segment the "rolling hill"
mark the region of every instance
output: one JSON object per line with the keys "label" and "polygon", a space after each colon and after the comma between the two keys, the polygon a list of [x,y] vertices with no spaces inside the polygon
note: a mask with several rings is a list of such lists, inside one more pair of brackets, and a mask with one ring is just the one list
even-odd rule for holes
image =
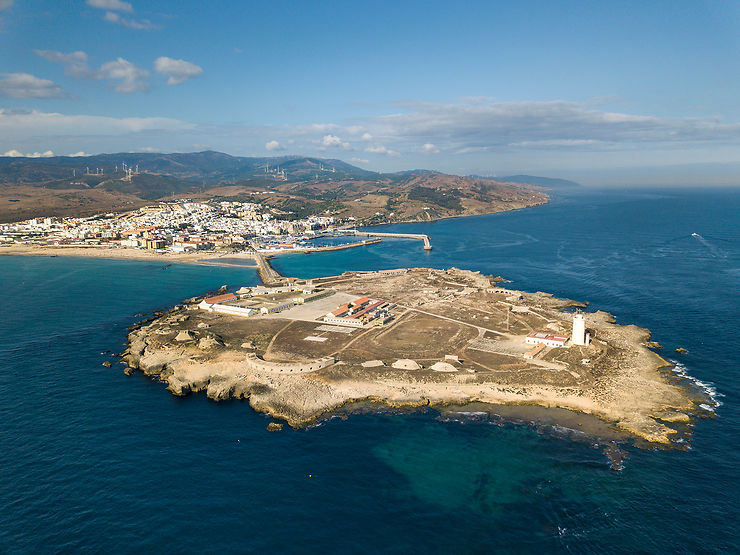
{"label": "rolling hill", "polygon": [[192,153],[123,153],[76,157],[27,158],[0,157],[0,221],[14,221],[44,215],[86,215],[104,211],[129,210],[155,200],[187,196],[196,199],[216,197],[227,200],[241,200],[270,205],[279,217],[296,218],[319,213],[355,218],[364,223],[429,220],[452,216],[479,214],[540,204],[547,201],[547,195],[530,185],[502,182],[483,178],[454,176],[426,170],[415,170],[386,174],[367,171],[340,160],[295,156],[267,157],[239,157],[217,152],[208,151]]}

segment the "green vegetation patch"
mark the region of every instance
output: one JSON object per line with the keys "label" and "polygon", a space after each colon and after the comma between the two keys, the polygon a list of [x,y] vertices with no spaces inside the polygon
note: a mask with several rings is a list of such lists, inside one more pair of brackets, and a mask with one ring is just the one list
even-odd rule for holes
{"label": "green vegetation patch", "polygon": [[297,199],[287,199],[279,204],[280,210],[285,211],[285,214],[275,214],[276,219],[291,220],[305,219],[311,216],[324,214],[327,210],[331,213],[337,212],[346,209],[346,206],[337,200],[330,200],[315,202],[308,202]]}
{"label": "green vegetation patch", "polygon": [[461,194],[458,189],[452,189],[448,191],[443,191],[429,187],[417,186],[409,191],[408,196],[408,200],[416,200],[437,205],[449,210],[462,211],[463,207],[460,201]]}

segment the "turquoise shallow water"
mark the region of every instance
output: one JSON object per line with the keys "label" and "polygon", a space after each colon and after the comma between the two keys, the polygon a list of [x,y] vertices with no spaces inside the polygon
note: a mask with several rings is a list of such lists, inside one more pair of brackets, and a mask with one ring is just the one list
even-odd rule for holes
{"label": "turquoise shallow water", "polygon": [[[309,255],[286,255],[273,262],[282,273],[308,277],[344,271],[422,265],[476,269],[510,278],[514,288],[549,291],[614,313],[619,322],[649,327],[668,355],[718,394],[717,418],[698,421],[689,452],[630,449],[623,472],[611,471],[602,449],[523,426],[440,420],[435,413],[354,415],[302,431],[265,432],[268,420],[241,402],[212,403],[202,396],[174,399],[161,384],[100,365],[124,345],[126,329],[139,315],[217,287],[257,283],[254,269],[59,258],[1,257],[0,280],[4,310],[0,333],[0,552],[60,551],[115,552],[167,551],[434,552],[734,552],[739,541],[740,435],[738,356],[731,338],[740,333],[737,312],[740,302],[740,190],[593,191],[557,198],[551,205],[518,212],[388,228],[431,234],[435,249],[428,254],[414,241],[385,241],[372,247]],[[679,345],[690,350],[685,356],[672,354]]]}

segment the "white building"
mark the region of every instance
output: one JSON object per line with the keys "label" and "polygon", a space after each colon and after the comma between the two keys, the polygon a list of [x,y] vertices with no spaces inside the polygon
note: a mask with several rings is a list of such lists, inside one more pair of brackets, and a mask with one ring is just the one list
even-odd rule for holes
{"label": "white building", "polygon": [[323,317],[323,321],[330,324],[334,324],[338,325],[362,328],[364,325],[362,321],[358,319],[339,317],[334,316],[330,314]]}
{"label": "white building", "polygon": [[291,301],[290,301],[270,306],[264,306],[260,308],[261,314],[270,314],[284,311],[291,307],[295,306],[295,302]]}
{"label": "white building", "polygon": [[574,345],[587,346],[590,344],[590,334],[586,332],[585,325],[585,316],[579,312],[574,314],[572,336],[572,341]]}
{"label": "white building", "polygon": [[568,337],[560,335],[534,331],[527,335],[525,342],[528,344],[536,345],[541,344],[550,347],[563,347],[568,340]]}

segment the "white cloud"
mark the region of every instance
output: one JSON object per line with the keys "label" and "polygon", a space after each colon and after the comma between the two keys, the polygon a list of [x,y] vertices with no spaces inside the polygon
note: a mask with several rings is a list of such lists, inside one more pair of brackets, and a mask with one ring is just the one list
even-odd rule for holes
{"label": "white cloud", "polygon": [[489,151],[491,148],[483,146],[481,147],[466,147],[460,148],[455,151],[455,154],[465,154],[485,152]]}
{"label": "white cloud", "polygon": [[86,3],[91,7],[103,10],[119,11],[127,13],[133,13],[133,8],[131,3],[120,0],[87,0]]}
{"label": "white cloud", "polygon": [[320,142],[323,148],[340,147],[346,150],[350,149],[351,145],[347,142],[345,142],[339,137],[332,134],[328,134],[323,136]]}
{"label": "white cloud", "polygon": [[130,18],[121,17],[118,13],[109,11],[104,15],[104,20],[109,22],[130,28],[140,30],[150,30],[159,28],[147,19],[137,20]]}
{"label": "white cloud", "polygon": [[[525,149],[529,151],[633,152],[637,149],[654,149],[707,148],[711,145],[740,145],[740,123],[726,123],[716,118],[663,118],[648,114],[632,114],[605,110],[588,102],[550,101],[524,102],[499,102],[485,98],[476,98],[461,103],[439,104],[417,102],[405,103],[401,112],[353,120],[347,123],[320,123],[278,127],[265,127],[262,131],[284,144],[294,137],[300,145],[312,145],[320,151],[343,147],[348,136],[353,144],[363,144],[362,150],[371,154],[393,157],[427,154],[452,153],[471,156],[484,156],[486,152],[522,153]],[[238,133],[245,137],[251,132],[243,128]]]}
{"label": "white cloud", "polygon": [[108,22],[134,29],[141,30],[149,30],[159,28],[147,19],[138,20],[121,16],[120,12],[128,14],[133,14],[134,10],[131,3],[120,0],[87,0],[87,4],[91,7],[106,11],[103,19]]}
{"label": "white cloud", "polygon": [[68,157],[82,157],[89,156],[91,155],[83,151],[77,151],[79,152],[69,154]]}
{"label": "white cloud", "polygon": [[[50,50],[33,50],[36,54],[50,62],[62,64],[66,75],[78,78],[89,79],[108,79],[120,82],[114,87],[117,92],[126,93],[147,91],[150,87],[146,80],[149,76],[149,72],[122,58],[103,64],[98,71],[90,68],[88,64],[88,55],[82,51],[66,53]],[[174,78],[181,79],[183,72],[177,75],[173,74],[170,81]],[[159,62],[163,58],[159,58],[155,63]],[[176,60],[172,62],[182,62]]]}
{"label": "white cloud", "polygon": [[338,146],[342,144],[342,140],[338,137],[334,135],[328,134],[323,137],[321,142],[323,146]]}
{"label": "white cloud", "polygon": [[52,81],[39,78],[27,73],[9,73],[0,79],[0,95],[16,98],[59,98],[67,96],[66,92]]}
{"label": "white cloud", "polygon": [[369,164],[369,160],[356,157],[352,157],[350,160],[351,162],[361,164]]}
{"label": "white cloud", "polygon": [[59,113],[34,111],[24,112],[0,109],[0,137],[15,137],[27,139],[39,136],[100,136],[123,135],[148,131],[164,131],[179,132],[194,128],[194,125],[176,119],[155,117],[143,118],[117,118],[102,116],[80,115],[67,115]]}
{"label": "white cloud", "polygon": [[[408,111],[363,119],[360,124],[381,143],[395,150],[403,149],[418,150],[418,145],[430,144],[440,151],[446,150],[467,153],[516,148],[581,149],[595,150],[633,149],[638,145],[647,144],[677,148],[684,144],[711,143],[737,143],[740,139],[740,123],[725,123],[715,118],[660,118],[655,116],[604,111],[587,104],[567,101],[514,102],[495,102],[484,98],[473,101],[456,104],[415,103],[405,105]],[[345,133],[346,128],[339,126],[334,129],[335,134]],[[422,147],[423,153],[433,147]],[[372,149],[383,151],[377,144]]]}
{"label": "white cloud", "polygon": [[58,51],[48,50],[33,50],[36,54],[50,62],[63,64],[65,75],[81,78],[92,78],[96,77],[96,72],[90,69],[88,65],[88,57],[86,53],[82,51],[78,51],[67,53],[63,53]]}
{"label": "white cloud", "polygon": [[288,126],[283,129],[288,131],[292,134],[301,136],[331,133],[338,130],[345,131],[346,129],[341,125],[329,123],[313,123],[315,124]]}
{"label": "white cloud", "polygon": [[400,156],[400,153],[396,151],[390,149],[385,146],[381,145],[373,145],[375,146],[370,146],[365,149],[365,152],[376,154],[384,155],[394,157]]}
{"label": "white cloud", "polygon": [[121,80],[115,87],[116,91],[122,93],[144,92],[149,90],[149,83],[145,80],[149,75],[148,71],[140,68],[125,59],[119,57],[117,60],[105,63],[100,68],[99,75],[107,79],[116,80]]}
{"label": "white cloud", "polygon": [[186,61],[174,59],[167,57],[160,57],[155,60],[154,65],[155,71],[168,77],[167,85],[175,85],[183,83],[189,79],[202,74],[203,70],[201,67]]}
{"label": "white cloud", "polygon": [[[634,165],[637,158],[666,163],[686,159],[693,161],[720,161],[736,158],[740,147],[740,124],[723,122],[716,118],[663,118],[650,115],[621,113],[596,108],[588,104],[562,101],[501,103],[483,99],[474,103],[405,105],[403,111],[346,122],[278,126],[219,124],[194,124],[163,118],[136,118],[124,119],[0,110],[0,152],[15,148],[22,152],[43,151],[50,147],[56,152],[129,150],[132,146],[149,144],[165,151],[190,151],[194,142],[204,143],[204,147],[239,154],[269,152],[268,145],[273,141],[289,150],[314,155],[330,150],[357,156],[352,162],[367,165],[366,158],[386,170],[396,170],[407,164],[424,164],[426,151],[440,150],[434,155],[435,169],[468,173],[483,173],[466,170],[486,169],[492,151],[510,169],[525,169],[536,160],[540,168],[622,165]],[[360,139],[365,132],[373,137],[367,143]]]}
{"label": "white cloud", "polygon": [[275,140],[270,140],[272,141],[268,141],[265,145],[265,149],[269,151],[276,151],[285,150],[279,142]]}
{"label": "white cloud", "polygon": [[22,153],[15,149],[5,152],[2,156],[9,157],[25,157],[34,158],[51,157],[55,156],[54,152],[50,150],[41,153],[39,152],[35,152],[27,154]]}
{"label": "white cloud", "polygon": [[552,140],[541,140],[523,141],[512,143],[508,146],[523,147],[576,147],[592,145],[598,145],[603,143],[603,141],[588,139],[556,139]]}

